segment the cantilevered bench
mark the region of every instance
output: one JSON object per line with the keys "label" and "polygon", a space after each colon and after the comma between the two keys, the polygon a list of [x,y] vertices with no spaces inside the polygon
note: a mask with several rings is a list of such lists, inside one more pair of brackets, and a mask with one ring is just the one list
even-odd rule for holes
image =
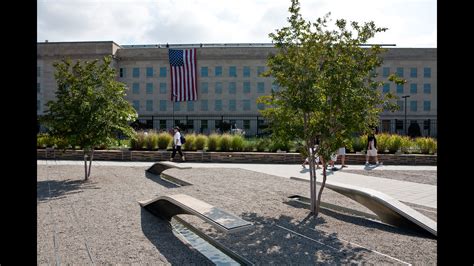
{"label": "cantilevered bench", "polygon": [[227,233],[232,233],[252,227],[253,224],[225,211],[220,209],[200,200],[185,194],[178,194],[174,195],[160,196],[149,200],[143,201],[139,201],[140,205],[147,210],[156,215],[170,221],[173,216],[179,214],[192,214],[213,225],[220,230]]}
{"label": "cantilevered bench", "polygon": [[[419,212],[386,194],[372,189],[339,183],[330,181],[332,182],[326,182],[325,187],[348,197],[363,205],[375,213],[382,222],[396,226],[404,226],[421,228],[436,236],[437,236],[437,223]],[[291,179],[308,182],[309,180],[292,176]],[[321,181],[317,181],[317,184],[321,185]]]}
{"label": "cantilevered bench", "polygon": [[191,169],[191,167],[189,166],[185,166],[171,162],[164,161],[160,161],[160,162],[155,163],[149,168],[146,171],[152,174],[159,175],[165,170],[168,169],[172,168],[185,169]]}

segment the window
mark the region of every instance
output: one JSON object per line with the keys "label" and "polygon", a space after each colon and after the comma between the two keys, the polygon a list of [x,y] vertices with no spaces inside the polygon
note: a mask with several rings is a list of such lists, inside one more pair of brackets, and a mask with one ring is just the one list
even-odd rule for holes
{"label": "window", "polygon": [[415,78],[417,77],[417,68],[411,68],[410,71],[410,77]]}
{"label": "window", "polygon": [[257,92],[260,93],[264,93],[265,91],[264,82],[258,82],[257,85]]}
{"label": "window", "polygon": [[430,78],[431,76],[431,68],[424,68],[424,77],[426,78]]}
{"label": "window", "polygon": [[396,71],[396,75],[399,77],[403,77],[404,75],[404,69],[402,67],[398,67]]}
{"label": "window", "polygon": [[181,111],[181,107],[180,109],[181,104],[180,103],[182,102],[173,102],[174,106],[174,111],[178,111],[177,112]]}
{"label": "window", "polygon": [[424,105],[423,110],[426,111],[430,111],[431,109],[431,102],[429,101],[424,101]]}
{"label": "window", "polygon": [[153,67],[147,67],[146,70],[146,77],[153,77]]}
{"label": "window", "polygon": [[417,101],[410,101],[410,111],[415,112],[417,111]]}
{"label": "window", "polygon": [[423,87],[423,90],[425,94],[431,94],[431,84],[429,83],[425,83]]}
{"label": "window", "polygon": [[132,93],[135,94],[139,94],[139,83],[133,83],[132,88]]}
{"label": "window", "polygon": [[208,77],[208,67],[201,67],[201,77]]}
{"label": "window", "polygon": [[257,69],[257,75],[259,78],[264,71],[265,71],[265,67],[263,66],[258,66]]}
{"label": "window", "polygon": [[41,91],[41,84],[39,83],[37,83],[37,93],[40,93]]}
{"label": "window", "polygon": [[41,107],[41,101],[39,100],[37,100],[37,111],[40,111]]}
{"label": "window", "polygon": [[215,85],[215,93],[218,94],[222,94],[222,82],[216,82]]}
{"label": "window", "polygon": [[167,86],[166,86],[167,84],[163,82],[161,83],[160,84],[160,93],[162,94],[166,94],[167,92]]}
{"label": "window", "polygon": [[249,111],[251,109],[250,106],[250,100],[242,100],[243,110],[245,111]]}
{"label": "window", "polygon": [[388,120],[382,120],[382,126],[381,131],[384,132],[390,132],[390,122],[392,121]]}
{"label": "window", "polygon": [[208,82],[201,82],[201,91],[203,94],[207,94],[208,92]]}
{"label": "window", "polygon": [[201,100],[201,111],[208,111],[208,100]]}
{"label": "window", "polygon": [[188,101],[187,104],[187,111],[194,111],[194,102],[192,101]]}
{"label": "window", "polygon": [[402,84],[397,84],[396,89],[397,87],[397,93],[399,94],[403,94],[404,92],[404,85]]}
{"label": "window", "polygon": [[133,72],[132,76],[135,78],[138,78],[140,74],[139,68],[133,68]]}
{"label": "window", "polygon": [[383,88],[383,93],[387,93],[390,92],[390,84],[388,83],[384,83]]}
{"label": "window", "polygon": [[153,100],[146,100],[146,111],[153,111]]}
{"label": "window", "polygon": [[243,120],[243,129],[245,130],[249,130],[250,128],[250,120]]}
{"label": "window", "polygon": [[416,94],[417,92],[417,85],[416,83],[412,84],[414,83],[410,84],[410,93],[412,94]]}
{"label": "window", "polygon": [[250,67],[248,66],[244,66],[243,69],[243,77],[250,77]]}
{"label": "window", "polygon": [[423,122],[424,126],[424,130],[430,130],[431,121],[432,120],[428,119],[423,121],[424,123]]}
{"label": "window", "polygon": [[165,100],[160,100],[160,111],[166,111],[167,109],[167,101]]}
{"label": "window", "polygon": [[230,82],[229,85],[229,94],[235,94],[236,92],[236,82]]}
{"label": "window", "polygon": [[383,67],[382,71],[383,70],[382,76],[384,77],[388,77],[389,76],[390,68],[388,67]]}
{"label": "window", "polygon": [[245,81],[244,83],[243,81],[243,92],[246,93],[250,93],[251,88],[250,87],[250,83],[249,81]]}
{"label": "window", "polygon": [[394,129],[399,130],[403,130],[403,120],[400,120],[396,119],[395,122],[395,126],[396,128]]}
{"label": "window", "polygon": [[167,71],[166,67],[160,67],[160,77],[166,77],[167,75]]}
{"label": "window", "polygon": [[193,131],[194,127],[194,120],[187,120],[186,122],[186,126],[187,130]]}
{"label": "window", "polygon": [[133,102],[133,106],[136,111],[139,111],[139,106],[140,108],[139,101],[138,100],[134,100]]}
{"label": "window", "polygon": [[123,78],[124,76],[125,78],[125,68],[120,68],[119,73],[119,77]]}
{"label": "window", "polygon": [[153,94],[153,83],[146,83],[146,94]]}
{"label": "window", "polygon": [[229,100],[229,111],[236,111],[236,100]]}
{"label": "window", "polygon": [[215,100],[215,111],[222,111],[222,100]]}
{"label": "window", "polygon": [[162,129],[166,129],[167,128],[166,121],[167,120],[159,120],[159,128]]}
{"label": "window", "polygon": [[264,108],[264,104],[262,103],[258,103],[257,106],[258,111],[259,110],[263,110]]}
{"label": "window", "polygon": [[404,101],[400,101],[402,100],[398,101],[397,100],[397,104],[399,107],[398,111],[404,111]]}
{"label": "window", "polygon": [[208,129],[208,120],[201,120],[201,129],[204,130],[204,129]]}
{"label": "window", "polygon": [[37,77],[40,77],[41,75],[41,67],[38,66],[37,69]]}
{"label": "window", "polygon": [[222,66],[216,66],[215,69],[215,75],[216,77],[221,76],[222,76]]}
{"label": "window", "polygon": [[234,66],[230,66],[229,69],[229,76],[232,77],[237,77],[236,71],[236,67]]}

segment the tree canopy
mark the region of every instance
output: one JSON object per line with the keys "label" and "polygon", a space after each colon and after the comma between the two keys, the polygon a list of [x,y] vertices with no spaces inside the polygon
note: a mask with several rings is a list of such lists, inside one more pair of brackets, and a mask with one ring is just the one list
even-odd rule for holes
{"label": "tree canopy", "polygon": [[[274,82],[281,88],[270,95],[261,97],[257,100],[269,106],[261,114],[268,119],[271,130],[277,138],[305,140],[305,151],[314,147],[315,141],[319,139],[318,155],[327,163],[339,147],[343,147],[353,134],[367,132],[378,124],[379,114],[385,109],[396,109],[392,99],[396,98],[390,93],[382,94],[378,89],[384,83],[375,81],[375,69],[382,64],[381,54],[385,51],[379,45],[364,46],[375,34],[387,30],[375,26],[374,21],[361,24],[354,22],[348,23],[343,18],[335,21],[335,29],[329,31],[330,13],[312,23],[301,18],[299,0],[292,0],[288,21],[290,25],[269,34],[277,50],[268,60],[269,70],[263,75],[274,77]],[[311,180],[315,179],[314,160],[310,159]],[[316,196],[315,183],[311,185],[312,200]],[[398,83],[405,82],[392,75],[389,80]],[[312,212],[317,215],[317,207],[312,201]],[[322,190],[326,179],[326,172],[324,167],[324,176]]]}

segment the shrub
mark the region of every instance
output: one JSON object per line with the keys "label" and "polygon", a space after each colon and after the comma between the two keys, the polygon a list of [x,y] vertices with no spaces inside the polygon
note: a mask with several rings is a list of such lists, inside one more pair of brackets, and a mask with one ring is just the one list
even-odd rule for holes
{"label": "shrub", "polygon": [[432,154],[436,152],[437,148],[437,144],[435,140],[431,138],[419,137],[420,138],[416,138],[415,141],[417,147],[421,153],[426,154]]}
{"label": "shrub", "polygon": [[402,144],[402,140],[401,136],[397,135],[391,135],[388,141],[388,149],[390,153],[395,153],[399,150],[401,149]]}
{"label": "shrub", "polygon": [[389,134],[383,133],[376,136],[377,145],[377,149],[379,153],[385,153],[385,150],[387,150],[389,146],[390,136]]}
{"label": "shrub", "polygon": [[187,134],[189,135],[185,135],[186,141],[183,146],[185,150],[193,150],[195,149],[194,146],[196,135],[194,134]]}
{"label": "shrub", "polygon": [[154,130],[153,130],[149,132],[148,133],[145,138],[146,143],[149,150],[154,150],[158,149],[158,133]]}
{"label": "shrub", "polygon": [[220,148],[220,151],[229,151],[231,147],[232,137],[231,135],[227,134],[222,134],[220,138],[218,144]]}
{"label": "shrub", "polygon": [[231,145],[232,150],[235,151],[240,151],[244,150],[244,146],[245,142],[244,138],[240,135],[238,134],[236,134],[232,136]]}
{"label": "shrub", "polygon": [[45,134],[38,134],[37,137],[37,148],[45,148],[47,147],[49,135]]}
{"label": "shrub", "polygon": [[206,145],[207,140],[207,136],[203,135],[204,134],[200,134],[196,136],[195,141],[195,148],[198,150],[204,150],[204,149]]}
{"label": "shrub", "polygon": [[279,150],[282,151],[288,151],[291,149],[291,145],[290,142],[282,140],[271,140],[270,142],[269,149],[270,151],[275,152]]}
{"label": "shrub", "polygon": [[352,140],[352,151],[357,152],[359,152],[365,150],[367,146],[367,135],[363,135],[361,136],[353,137]]}
{"label": "shrub", "polygon": [[219,135],[217,134],[213,134],[209,135],[207,143],[208,149],[210,151],[216,151],[218,146],[219,139]]}
{"label": "shrub", "polygon": [[250,152],[254,151],[256,142],[254,141],[244,141],[243,151]]}
{"label": "shrub", "polygon": [[170,144],[171,142],[172,144],[173,136],[166,132],[162,132],[158,134],[158,148],[161,149],[167,149]]}
{"label": "shrub", "polygon": [[131,148],[131,149],[138,150],[142,150],[145,146],[146,148],[146,135],[144,131],[138,131],[134,137],[135,138],[132,138],[130,142]]}
{"label": "shrub", "polygon": [[256,149],[258,152],[262,152],[265,151],[270,144],[270,143],[269,139],[265,138],[260,138],[262,139],[258,139],[256,145]]}
{"label": "shrub", "polygon": [[406,154],[409,153],[414,145],[413,141],[407,136],[401,136],[401,146],[400,148],[402,152]]}

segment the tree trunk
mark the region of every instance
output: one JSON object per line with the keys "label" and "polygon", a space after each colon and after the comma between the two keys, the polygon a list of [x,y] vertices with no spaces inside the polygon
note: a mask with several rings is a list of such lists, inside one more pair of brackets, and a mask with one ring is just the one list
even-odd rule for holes
{"label": "tree trunk", "polygon": [[316,201],[318,193],[317,194],[316,181],[316,174],[315,157],[315,153],[314,148],[311,148],[312,153],[311,151],[309,158],[310,173],[311,199],[311,212],[312,214],[317,216],[317,201]]}
{"label": "tree trunk", "polygon": [[87,175],[87,177],[89,177],[91,172],[91,167],[93,159],[95,149],[94,151],[94,149],[93,147],[90,153],[89,169]]}
{"label": "tree trunk", "polygon": [[316,213],[315,215],[317,218],[317,214],[318,216],[321,200],[321,198],[322,192],[325,186],[326,180],[326,166],[323,162],[323,181],[321,185],[321,187],[318,194],[316,208]]}
{"label": "tree trunk", "polygon": [[87,165],[87,158],[88,156],[86,152],[87,152],[85,148],[83,151],[84,155],[84,164],[85,174],[85,178],[86,182],[88,180]]}

